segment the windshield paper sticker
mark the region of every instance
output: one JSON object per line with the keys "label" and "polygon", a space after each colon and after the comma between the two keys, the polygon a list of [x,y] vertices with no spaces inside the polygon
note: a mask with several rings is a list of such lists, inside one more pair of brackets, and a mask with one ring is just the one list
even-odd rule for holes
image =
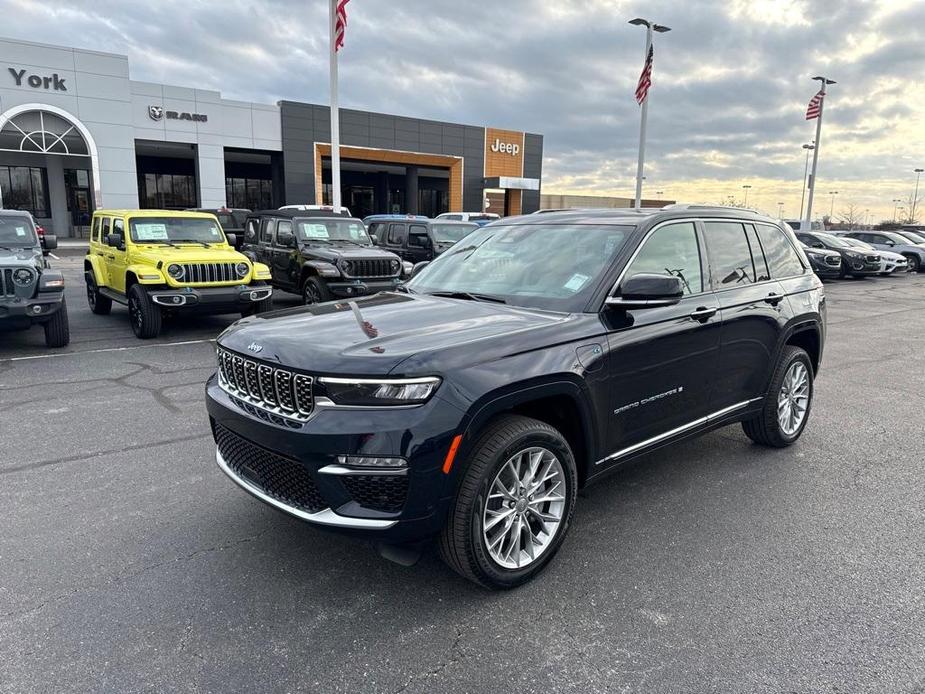
{"label": "windshield paper sticker", "polygon": [[24,237],[26,236],[26,232],[25,227],[16,226],[15,230],[18,237]]}
{"label": "windshield paper sticker", "polygon": [[168,236],[165,223],[139,223],[135,222],[135,230],[139,241],[163,241],[168,240]]}
{"label": "windshield paper sticker", "polygon": [[307,238],[328,239],[329,235],[327,227],[322,224],[303,224],[302,227],[304,233]]}
{"label": "windshield paper sticker", "polygon": [[589,277],[582,274],[576,273],[565,283],[564,288],[574,292],[577,292],[588,281]]}

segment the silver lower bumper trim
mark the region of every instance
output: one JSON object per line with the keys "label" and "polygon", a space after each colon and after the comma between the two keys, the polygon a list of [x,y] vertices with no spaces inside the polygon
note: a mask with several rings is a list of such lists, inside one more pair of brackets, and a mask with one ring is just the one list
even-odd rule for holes
{"label": "silver lower bumper trim", "polygon": [[329,508],[314,513],[310,513],[288,505],[266,494],[257,487],[235,474],[228,465],[218,450],[216,450],[216,462],[222,471],[233,481],[247,492],[268,504],[276,508],[306,521],[328,526],[353,529],[384,530],[392,527],[397,524],[397,520],[387,520],[356,518],[339,515]]}

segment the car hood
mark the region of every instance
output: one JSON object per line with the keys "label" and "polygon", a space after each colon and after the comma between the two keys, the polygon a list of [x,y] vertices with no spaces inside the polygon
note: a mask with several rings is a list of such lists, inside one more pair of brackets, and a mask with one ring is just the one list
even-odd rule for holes
{"label": "car hood", "polygon": [[378,248],[374,246],[355,246],[347,244],[343,245],[307,245],[302,247],[302,252],[316,258],[325,260],[346,259],[384,259],[393,260],[398,258],[395,254]]}
{"label": "car hood", "polygon": [[161,261],[165,264],[174,263],[203,263],[236,262],[247,261],[246,257],[229,246],[221,247],[211,247],[207,248],[200,246],[185,245],[175,248],[168,246],[159,246],[155,248],[141,248],[132,256],[146,263],[154,265]]}
{"label": "car hood", "polygon": [[838,252],[830,250],[825,249],[811,248],[803,248],[804,253],[811,256],[813,255],[821,257],[832,256],[841,256]]}
{"label": "car hood", "polygon": [[[574,320],[573,316],[512,307],[491,303],[387,292],[347,302],[335,302],[266,313],[242,320],[227,329],[218,339],[220,345],[234,351],[273,363],[321,374],[381,375],[393,372],[398,375],[420,375],[421,368],[432,368],[439,374],[442,364],[489,360],[514,351],[523,351],[525,345],[538,349],[561,332],[554,327]],[[415,355],[414,365],[407,364],[407,373],[401,365]],[[541,335],[545,330],[551,333],[547,339]],[[530,339],[523,336],[532,331]]]}
{"label": "car hood", "polygon": [[13,247],[13,249],[0,248],[0,265],[5,266],[9,266],[13,265],[17,266],[28,265],[36,266],[41,265],[40,260],[42,256],[41,250],[33,247]]}

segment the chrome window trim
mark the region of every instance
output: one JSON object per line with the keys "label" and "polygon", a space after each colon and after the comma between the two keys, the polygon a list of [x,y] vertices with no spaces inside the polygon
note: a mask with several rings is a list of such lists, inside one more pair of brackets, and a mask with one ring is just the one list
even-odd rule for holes
{"label": "chrome window trim", "polygon": [[309,513],[284,503],[266,494],[257,487],[235,474],[216,447],[216,462],[220,468],[230,479],[247,492],[264,502],[280,510],[309,522],[330,526],[355,529],[384,530],[393,527],[399,521],[374,519],[356,518],[338,515],[329,507],[315,513]]}
{"label": "chrome window trim", "polygon": [[735,411],[762,400],[764,398],[753,398],[749,400],[740,402],[707,415],[698,419],[619,450],[597,461],[594,465],[599,465],[606,462],[611,461],[648,447],[654,444],[716,420]]}

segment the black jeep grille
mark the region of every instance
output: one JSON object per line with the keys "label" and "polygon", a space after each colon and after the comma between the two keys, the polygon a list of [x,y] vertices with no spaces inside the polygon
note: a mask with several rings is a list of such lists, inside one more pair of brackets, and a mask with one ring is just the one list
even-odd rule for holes
{"label": "black jeep grille", "polygon": [[403,508],[407,496],[408,486],[408,479],[407,475],[378,476],[374,475],[345,475],[340,477],[346,489],[357,503],[366,508],[386,512],[398,512]]}
{"label": "black jeep grille", "polygon": [[217,423],[214,427],[214,435],[219,452],[230,469],[238,476],[267,495],[289,506],[311,513],[315,513],[327,507],[309,471],[300,463],[278,455],[246,440]]}
{"label": "black jeep grille", "polygon": [[382,277],[388,277],[399,274],[391,269],[391,259],[369,259],[359,260],[351,259],[344,264],[344,275],[348,277],[359,278]]}

